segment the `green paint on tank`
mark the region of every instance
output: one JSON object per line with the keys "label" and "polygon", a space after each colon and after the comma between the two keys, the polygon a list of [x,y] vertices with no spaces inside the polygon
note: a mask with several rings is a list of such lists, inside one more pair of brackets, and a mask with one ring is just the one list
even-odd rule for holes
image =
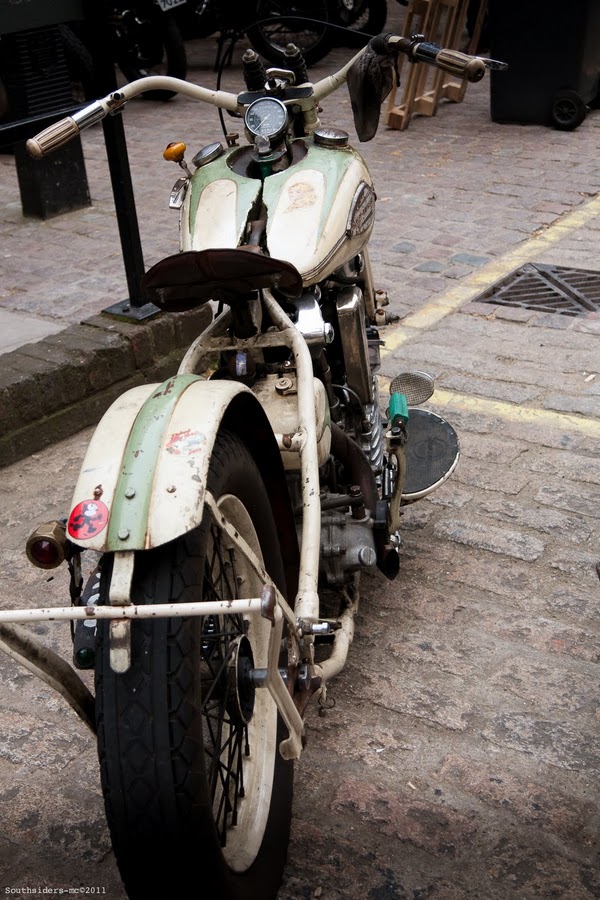
{"label": "green paint on tank", "polygon": [[164,382],[156,388],[140,409],[130,433],[124,454],[121,472],[118,479],[113,499],[106,548],[110,551],[136,550],[145,548],[146,532],[155,473],[166,434],[174,410],[182,395],[189,386],[200,379],[195,375],[179,375]]}

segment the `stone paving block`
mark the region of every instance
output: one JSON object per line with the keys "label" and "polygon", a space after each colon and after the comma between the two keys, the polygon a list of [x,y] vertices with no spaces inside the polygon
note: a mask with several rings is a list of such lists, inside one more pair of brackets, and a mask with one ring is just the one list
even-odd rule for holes
{"label": "stone paving block", "polygon": [[473,816],[464,816],[457,811],[437,803],[414,800],[404,794],[384,788],[378,789],[371,784],[349,778],[339,786],[333,806],[341,812],[348,808],[357,811],[358,815],[368,823],[377,821],[379,829],[385,834],[396,836],[401,834],[404,840],[435,856],[461,856],[469,851],[476,827]]}
{"label": "stone paving block", "polygon": [[597,746],[597,741],[593,732],[585,732],[580,729],[561,724],[552,719],[545,719],[525,713],[500,713],[484,730],[483,735],[491,744],[520,752],[531,753],[534,747],[537,758],[551,765],[568,769],[585,769],[590,776],[597,777],[600,772],[600,753]]}
{"label": "stone paving block", "polygon": [[536,324],[544,324],[540,320],[540,316],[539,312],[533,310],[522,308],[515,308],[506,306],[496,306],[494,309],[494,318],[501,319],[509,321]]}
{"label": "stone paving block", "polygon": [[593,484],[587,484],[582,495],[581,489],[576,483],[570,484],[563,479],[559,485],[548,485],[542,486],[536,495],[536,500],[543,503],[593,518],[600,518],[600,486]]}
{"label": "stone paving block", "polygon": [[91,391],[100,390],[117,381],[127,378],[135,371],[135,362],[129,344],[119,336],[107,333],[101,334],[96,330],[85,325],[75,326],[47,339],[44,343],[58,347],[70,354],[78,354],[84,366]]}
{"label": "stone paving block", "polygon": [[459,374],[444,374],[439,380],[439,386],[449,390],[455,391],[473,396],[481,396],[518,404],[533,404],[541,398],[542,390],[539,386],[525,385],[513,382],[501,381],[491,378],[481,378]]}
{"label": "stone paving block", "polygon": [[545,545],[542,540],[526,533],[513,530],[494,527],[480,521],[476,523],[466,523],[455,520],[447,520],[434,525],[434,533],[477,550],[485,550],[528,561],[532,561],[538,558],[544,550]]}
{"label": "stone paving block", "polygon": [[479,620],[483,629],[504,641],[519,645],[523,648],[531,648],[551,657],[555,654],[560,657],[567,657],[597,664],[600,660],[600,637],[596,636],[594,627],[587,628],[579,624],[569,624],[554,618],[547,618],[540,614],[536,617],[524,614],[519,615],[504,612],[491,615],[485,615]]}
{"label": "stone paving block", "polygon": [[517,495],[528,485],[531,479],[525,473],[512,470],[508,472],[504,471],[500,476],[498,469],[491,462],[470,460],[468,464],[459,465],[456,471],[456,480],[465,485],[475,486],[509,495]]}
{"label": "stone paving block", "polygon": [[528,422],[506,418],[499,419],[489,414],[461,409],[456,406],[446,408],[431,402],[431,408],[440,415],[451,418],[453,426],[460,435],[464,430],[479,434],[504,435],[512,441],[521,441],[525,449],[538,446],[543,448],[568,450],[582,454],[588,453],[592,454],[597,451],[597,439],[584,433],[573,427],[547,421]]}
{"label": "stone paving block", "polygon": [[478,512],[487,514],[496,521],[504,522],[531,529],[544,534],[553,535],[565,542],[579,545],[588,541],[592,532],[589,521],[581,516],[574,516],[565,514],[548,506],[536,506],[532,507],[524,502],[518,503],[488,491],[484,496],[478,498],[476,506]]}
{"label": "stone paving block", "polygon": [[588,550],[583,550],[579,549],[559,552],[554,555],[551,560],[551,567],[567,574],[574,576],[581,574],[587,575],[592,579],[600,562],[600,555],[597,542],[592,538],[587,545]]}
{"label": "stone paving block", "polygon": [[459,253],[450,257],[450,262],[460,263],[470,268],[482,266],[490,262],[489,257],[475,254],[473,253]]}
{"label": "stone paving block", "polygon": [[[539,447],[531,447],[520,457],[519,464],[533,472],[538,473],[547,479],[554,477],[573,482],[589,483],[593,485],[600,484],[600,456],[596,453],[584,455],[574,452],[567,454]],[[577,489],[580,494],[582,490],[581,484]]]}
{"label": "stone paving block", "polygon": [[[31,360],[18,350],[8,355],[0,373],[0,388],[5,394],[4,410],[7,416],[3,421],[0,433],[5,435],[11,427],[19,427],[31,419],[39,419],[48,411],[57,408],[63,400],[63,379],[58,366],[45,360]],[[40,391],[40,383],[37,379],[39,372],[45,383],[46,391]],[[20,367],[12,369],[12,364]]]}
{"label": "stone paving block", "polygon": [[146,380],[162,381],[176,371],[187,345],[210,320],[211,312],[208,307],[141,324],[131,326],[107,316],[95,317],[89,322],[70,327],[35,344],[26,345],[0,358],[0,465],[5,465],[19,455],[30,453],[81,428],[94,423],[122,390]]}
{"label": "stone paving block", "polygon": [[442,272],[445,267],[445,263],[435,260],[430,260],[419,264],[414,267],[415,271],[420,272],[428,272],[433,273]]}
{"label": "stone paving block", "polygon": [[397,674],[373,672],[367,673],[363,693],[368,702],[373,703],[389,714],[394,713],[438,726],[453,732],[464,732],[468,727],[470,718],[474,711],[470,700],[464,697],[464,693],[457,684],[450,690],[448,676],[444,676],[413,679],[403,685],[403,690],[399,693]]}
{"label": "stone paving block", "polygon": [[522,845],[510,843],[504,839],[495,848],[493,862],[490,867],[490,877],[500,879],[511,886],[515,897],[559,897],[563,900],[590,900],[598,894],[600,883],[596,869],[593,865],[566,860],[562,855],[555,853],[544,858],[539,858],[539,851],[525,851]]}
{"label": "stone paving block", "polygon": [[[126,380],[114,384],[102,391],[97,392],[71,405],[64,405],[41,419],[33,420],[27,425],[0,440],[0,459],[3,466],[15,460],[29,455],[35,451],[61,440],[90,425],[97,423],[110,404],[125,390],[146,382],[141,373],[136,373]],[[14,454],[12,458],[8,455],[11,450]]]}
{"label": "stone paving block", "polygon": [[443,760],[440,772],[440,777],[471,793],[484,803],[515,817],[518,821],[568,838],[583,831],[595,811],[593,802],[577,803],[575,799],[557,790],[550,790],[547,785],[516,775],[506,767],[504,760],[496,757],[480,759],[453,754]]}
{"label": "stone paving block", "polygon": [[551,394],[543,399],[543,407],[547,409],[555,410],[563,412],[579,414],[591,418],[600,416],[600,398],[589,396],[571,396],[563,394]]}
{"label": "stone paving block", "polygon": [[553,659],[551,666],[538,658],[534,660],[510,660],[493,672],[489,678],[489,683],[522,700],[539,713],[543,711],[548,715],[553,715],[558,710],[582,714],[588,721],[593,722],[600,700],[600,692],[595,679],[595,667],[590,665],[586,671],[577,672],[573,667],[559,667]]}

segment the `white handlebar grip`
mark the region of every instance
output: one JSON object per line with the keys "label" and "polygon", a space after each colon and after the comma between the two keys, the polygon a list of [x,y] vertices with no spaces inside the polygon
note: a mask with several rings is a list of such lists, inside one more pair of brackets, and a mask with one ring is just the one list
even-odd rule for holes
{"label": "white handlebar grip", "polygon": [[80,130],[76,122],[71,117],[67,117],[53,124],[26,142],[26,147],[29,154],[36,159],[41,159],[49,153],[59,148],[78,135]]}

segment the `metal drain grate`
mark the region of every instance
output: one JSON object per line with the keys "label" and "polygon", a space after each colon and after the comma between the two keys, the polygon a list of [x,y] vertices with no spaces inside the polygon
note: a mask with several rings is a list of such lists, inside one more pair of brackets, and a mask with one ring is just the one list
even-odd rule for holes
{"label": "metal drain grate", "polygon": [[482,302],[572,316],[584,316],[591,312],[600,311],[600,272],[589,271],[564,267],[528,263],[507,276],[477,298]]}

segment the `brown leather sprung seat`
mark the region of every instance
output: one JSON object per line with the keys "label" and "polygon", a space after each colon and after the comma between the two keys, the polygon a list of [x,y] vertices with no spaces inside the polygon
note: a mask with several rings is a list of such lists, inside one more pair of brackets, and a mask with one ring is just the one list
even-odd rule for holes
{"label": "brown leather sprung seat", "polygon": [[142,293],[146,300],[167,311],[186,311],[212,299],[230,304],[262,288],[277,288],[288,296],[297,297],[302,291],[302,276],[292,264],[242,248],[183,251],[163,259],[148,270],[141,280]]}

